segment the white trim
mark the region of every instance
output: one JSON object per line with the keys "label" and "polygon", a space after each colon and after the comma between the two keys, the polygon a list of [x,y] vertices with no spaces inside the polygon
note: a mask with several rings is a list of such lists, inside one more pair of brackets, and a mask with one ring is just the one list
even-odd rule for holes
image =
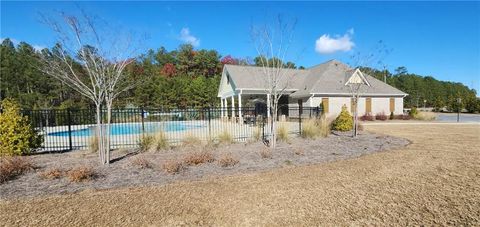
{"label": "white trim", "polygon": [[357,68],[347,80],[345,84],[344,84],[345,86],[349,84],[350,80],[354,75],[358,75],[366,85],[370,87],[371,86],[370,84],[361,71]]}

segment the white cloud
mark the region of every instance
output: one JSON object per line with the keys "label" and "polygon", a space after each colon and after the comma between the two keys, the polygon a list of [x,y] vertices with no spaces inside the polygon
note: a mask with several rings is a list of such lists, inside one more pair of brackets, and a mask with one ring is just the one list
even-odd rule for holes
{"label": "white cloud", "polygon": [[187,43],[188,43],[196,47],[200,45],[200,39],[190,34],[190,32],[189,28],[182,28],[180,32],[180,34],[179,39],[184,42]]}
{"label": "white cloud", "polygon": [[315,47],[315,51],[321,54],[330,54],[336,52],[341,51],[345,52],[351,50],[355,45],[352,39],[354,32],[353,28],[347,31],[343,36],[337,35],[331,38],[329,34],[324,34],[319,38],[316,40]]}

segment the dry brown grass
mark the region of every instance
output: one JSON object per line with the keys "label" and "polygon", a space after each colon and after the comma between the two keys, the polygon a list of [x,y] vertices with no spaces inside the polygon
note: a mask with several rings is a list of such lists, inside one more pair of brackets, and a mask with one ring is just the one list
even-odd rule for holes
{"label": "dry brown grass", "polygon": [[239,162],[238,158],[234,157],[231,153],[224,153],[226,154],[222,154],[218,160],[218,164],[222,167],[229,167],[237,165]]}
{"label": "dry brown grass", "polygon": [[152,168],[153,166],[151,162],[149,161],[144,157],[134,157],[131,162],[132,164],[133,165],[143,169]]}
{"label": "dry brown grass", "polygon": [[96,177],[96,174],[92,167],[83,166],[79,166],[72,169],[67,172],[66,175],[70,182],[80,182],[92,180]]}
{"label": "dry brown grass", "polygon": [[301,148],[294,148],[293,150],[295,155],[303,156],[304,154],[304,150]]}
{"label": "dry brown grass", "polygon": [[175,174],[180,172],[185,169],[185,165],[184,162],[177,160],[168,160],[163,163],[162,168],[165,172],[172,174]]}
{"label": "dry brown grass", "polygon": [[61,178],[63,176],[64,172],[58,168],[50,168],[52,169],[48,169],[40,173],[39,174],[40,177],[44,179],[50,180],[57,179]]}
{"label": "dry brown grass", "polygon": [[454,125],[450,124],[398,125],[366,125],[365,130],[408,138],[412,141],[412,145],[392,151],[375,153],[357,158],[316,165],[278,169],[264,172],[233,176],[209,178],[191,182],[182,181],[164,186],[92,191],[59,196],[6,200],[0,200],[0,221],[7,226],[63,226],[67,225],[84,226],[109,226],[113,225],[132,226],[200,225],[221,226],[384,226],[392,225],[405,226],[480,226],[480,174],[480,127],[476,125]]}
{"label": "dry brown grass", "polygon": [[267,147],[264,148],[259,151],[261,158],[267,159],[268,158],[272,158],[272,153],[271,148]]}
{"label": "dry brown grass", "polygon": [[198,152],[192,152],[186,155],[185,159],[184,157],[184,162],[188,165],[198,165],[200,164],[213,162],[215,160],[214,157],[213,153],[209,151],[202,151]]}
{"label": "dry brown grass", "polygon": [[29,158],[17,156],[3,156],[5,157],[0,157],[0,183],[2,183],[15,178],[15,177],[19,176],[28,171],[33,170],[34,167],[33,164]]}

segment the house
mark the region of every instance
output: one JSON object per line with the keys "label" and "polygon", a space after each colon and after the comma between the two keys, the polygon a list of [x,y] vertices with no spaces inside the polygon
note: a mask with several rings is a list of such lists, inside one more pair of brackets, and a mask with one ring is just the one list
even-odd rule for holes
{"label": "house", "polygon": [[[298,108],[323,106],[324,112],[331,117],[338,115],[344,104],[350,112],[353,106],[352,97],[348,83],[355,82],[360,82],[365,84],[358,103],[358,113],[360,117],[367,113],[374,115],[381,113],[388,115],[392,112],[396,115],[403,114],[403,99],[407,94],[373,77],[362,72],[358,69],[353,69],[338,60],[332,60],[306,69],[283,69],[286,70],[279,87],[283,90],[283,94],[279,101],[279,114],[286,115],[292,117],[298,117]],[[270,96],[266,91],[266,82],[262,67],[253,66],[225,65],[223,71],[218,93],[222,108],[227,108],[233,116],[242,116],[240,107],[251,106],[253,100],[269,103]]]}

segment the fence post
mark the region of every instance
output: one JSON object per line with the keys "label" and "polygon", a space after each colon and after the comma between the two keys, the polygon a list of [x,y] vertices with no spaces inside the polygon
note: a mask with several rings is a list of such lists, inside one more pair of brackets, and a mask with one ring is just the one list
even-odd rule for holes
{"label": "fence post", "polygon": [[303,108],[299,108],[299,135],[302,135],[302,130],[301,132],[302,128],[302,120]]}
{"label": "fence post", "polygon": [[208,121],[208,126],[209,140],[213,139],[211,137],[211,112],[210,107],[211,106],[207,107]]}
{"label": "fence post", "polygon": [[67,117],[68,127],[69,143],[69,149],[70,151],[73,150],[72,136],[71,123],[72,125],[71,118],[71,109],[69,108],[67,108]]}
{"label": "fence post", "polygon": [[142,134],[143,136],[145,132],[144,121],[144,109],[142,105],[141,110],[141,118],[142,130]]}

